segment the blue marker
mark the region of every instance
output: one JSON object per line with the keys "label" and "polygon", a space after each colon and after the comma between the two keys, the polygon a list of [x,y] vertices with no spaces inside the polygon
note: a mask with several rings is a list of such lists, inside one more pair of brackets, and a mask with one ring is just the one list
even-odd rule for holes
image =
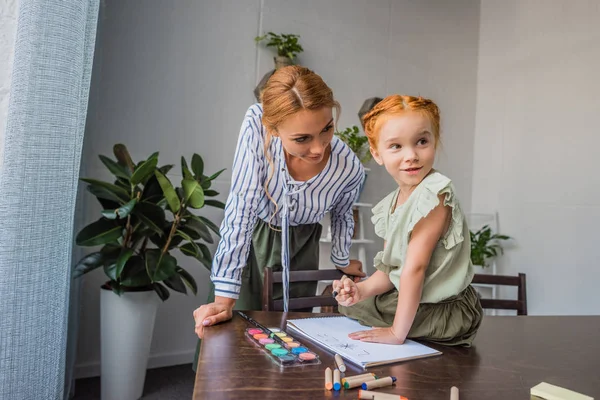
{"label": "blue marker", "polygon": [[335,369],[333,372],[333,388],[336,392],[337,391],[341,390],[342,387],[341,382],[340,370],[339,369]]}

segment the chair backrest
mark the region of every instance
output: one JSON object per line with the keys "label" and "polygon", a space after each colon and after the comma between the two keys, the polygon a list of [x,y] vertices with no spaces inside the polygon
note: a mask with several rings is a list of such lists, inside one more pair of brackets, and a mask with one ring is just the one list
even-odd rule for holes
{"label": "chair backrest", "polygon": [[[264,273],[262,300],[262,310],[267,311],[283,311],[283,300],[273,300],[273,288],[274,284],[282,282],[282,272],[275,272],[270,268],[265,268]],[[335,268],[328,270],[312,270],[290,271],[290,283],[301,282],[315,282],[327,280],[327,281],[340,279],[344,274]],[[320,296],[316,296],[292,298],[289,299],[288,307],[289,311],[314,307],[337,306],[337,302],[331,295]]]}
{"label": "chair backrest", "polygon": [[482,274],[475,274],[471,283],[478,284],[498,285],[511,286],[516,286],[518,291],[518,296],[517,300],[489,299],[481,299],[481,304],[484,309],[493,309],[516,310],[518,315],[527,315],[526,277],[525,273],[519,273],[518,276],[490,275]]}

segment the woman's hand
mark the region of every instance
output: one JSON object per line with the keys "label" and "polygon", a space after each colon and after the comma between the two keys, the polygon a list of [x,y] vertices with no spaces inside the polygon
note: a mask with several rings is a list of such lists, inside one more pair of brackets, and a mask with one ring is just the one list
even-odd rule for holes
{"label": "woman's hand", "polygon": [[395,334],[392,327],[387,327],[385,328],[374,328],[370,330],[367,330],[355,332],[348,335],[350,339],[357,340],[368,342],[380,343],[389,344],[404,344],[405,338],[399,339]]}
{"label": "woman's hand", "polygon": [[358,285],[351,279],[345,276],[343,276],[341,280],[335,280],[332,285],[334,292],[337,292],[337,296],[335,298],[338,303],[343,306],[350,306],[357,303],[362,300],[362,297]]}
{"label": "woman's hand", "polygon": [[195,310],[193,314],[195,322],[195,332],[201,340],[204,335],[204,327],[214,325],[218,323],[226,321],[232,318],[232,311],[235,304],[235,299],[217,296],[215,302],[203,305]]}
{"label": "woman's hand", "polygon": [[362,262],[358,260],[350,260],[348,266],[344,267],[335,267],[344,273],[344,274],[352,276],[355,282],[361,281],[359,279],[367,276],[363,271],[362,266]]}

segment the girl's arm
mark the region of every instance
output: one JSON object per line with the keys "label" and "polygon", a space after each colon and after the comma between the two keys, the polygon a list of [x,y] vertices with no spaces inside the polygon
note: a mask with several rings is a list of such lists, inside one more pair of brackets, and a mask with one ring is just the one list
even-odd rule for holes
{"label": "girl's arm", "polygon": [[409,332],[415,317],[420,302],[425,274],[432,254],[442,234],[447,230],[451,213],[451,208],[444,205],[444,194],[439,196],[440,203],[424,218],[415,225],[409,240],[406,259],[400,278],[400,285],[398,302],[394,322],[391,328],[383,328],[353,333],[350,337],[354,339],[359,339],[364,341],[385,343],[400,344],[404,342]]}
{"label": "girl's arm", "polygon": [[365,280],[361,282],[357,283],[357,289],[361,296],[361,300],[384,293],[390,290],[394,287],[387,274],[378,270]]}

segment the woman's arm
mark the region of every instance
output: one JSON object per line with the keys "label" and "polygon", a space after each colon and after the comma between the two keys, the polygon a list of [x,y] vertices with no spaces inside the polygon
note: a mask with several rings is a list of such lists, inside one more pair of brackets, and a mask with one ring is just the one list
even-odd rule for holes
{"label": "woman's arm", "polygon": [[258,106],[252,106],[248,111],[242,124],[233,163],[231,189],[226,202],[223,221],[220,230],[221,237],[212,264],[211,279],[215,286],[215,296],[237,299],[241,288],[241,275],[247,261],[253,230],[257,220],[256,211],[259,199],[263,196],[261,173],[264,163],[264,154],[262,138],[262,126]]}

